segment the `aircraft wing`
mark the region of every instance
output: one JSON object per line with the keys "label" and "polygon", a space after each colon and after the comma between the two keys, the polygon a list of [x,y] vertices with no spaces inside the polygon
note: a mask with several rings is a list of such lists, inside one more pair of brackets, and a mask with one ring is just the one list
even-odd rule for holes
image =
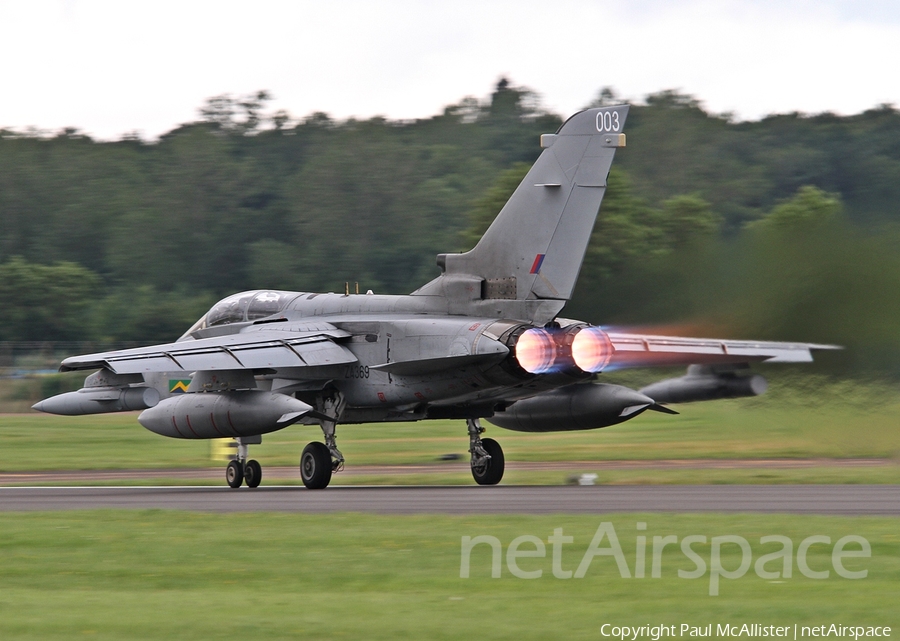
{"label": "aircraft wing", "polygon": [[671,365],[761,362],[777,363],[812,362],[812,350],[825,350],[842,349],[838,346],[809,343],[710,339],[606,332],[615,350],[609,365],[620,368]]}
{"label": "aircraft wing", "polygon": [[350,334],[327,323],[319,322],[273,328],[270,324],[259,329],[250,327],[239,333],[152,346],[77,356],[64,359],[59,371],[67,371],[106,368],[117,374],[139,374],[158,372],[274,369],[279,368],[298,368],[353,363],[358,359],[346,348],[332,339],[349,338]]}

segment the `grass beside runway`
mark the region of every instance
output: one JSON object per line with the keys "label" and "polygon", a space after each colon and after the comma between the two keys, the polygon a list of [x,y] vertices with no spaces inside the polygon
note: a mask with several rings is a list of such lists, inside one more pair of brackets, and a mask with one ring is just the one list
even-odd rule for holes
{"label": "grass beside runway", "polygon": [[[900,390],[885,384],[854,384],[806,377],[774,383],[771,393],[759,398],[680,405],[678,417],[647,412],[630,422],[600,430],[534,434],[511,432],[486,424],[489,435],[502,443],[508,461],[589,461],[597,464],[584,472],[599,473],[601,482],[682,482],[686,483],[751,482],[840,482],[873,483],[897,482],[897,466],[811,470],[603,470],[602,462],[613,460],[713,459],[872,458],[900,459]],[[189,441],[160,437],[141,428],[134,413],[72,417],[59,417],[34,413],[0,415],[0,446],[4,450],[3,472],[50,470],[223,467],[223,463],[211,460],[210,441]],[[468,444],[463,421],[432,421],[416,423],[340,425],[337,439],[350,467],[361,465],[433,464],[446,454],[466,455]],[[263,437],[263,445],[251,446],[251,455],[264,466],[296,466],[303,447],[311,440],[322,440],[317,426],[294,426]],[[566,475],[511,471],[508,481],[518,478],[531,483],[564,482]],[[423,475],[428,483],[471,482],[467,474]],[[336,475],[335,482],[370,483],[378,479]],[[390,482],[412,482],[411,478],[390,477]]]}
{"label": "grass beside runway", "polygon": [[[759,515],[445,516],[307,515],[285,514],[217,515],[149,510],[0,515],[0,639],[204,639],[223,638],[472,639],[598,639],[602,625],[689,625],[758,623],[764,625],[900,625],[896,607],[900,594],[900,519]],[[710,596],[710,571],[695,579],[679,578],[678,572],[697,568],[676,543],[661,554],[660,578],[651,578],[653,536],[674,536],[680,541],[687,535],[706,535],[708,543],[692,546],[709,567],[712,536],[741,536],[749,542],[752,563],[745,577],[719,580],[719,596]],[[594,557],[583,578],[554,578],[550,536],[559,528],[574,540],[562,546],[560,570],[576,571],[601,522],[612,523],[631,577],[623,579],[613,556]],[[752,564],[781,545],[759,543],[765,535],[779,535],[792,540],[791,578],[760,579]],[[866,579],[837,577],[832,560],[832,545],[847,534],[863,537],[871,544],[871,558],[846,558],[849,571],[869,570]],[[491,548],[485,543],[472,551],[469,578],[461,578],[462,537],[493,536],[502,545],[501,578],[491,578]],[[513,540],[526,534],[544,541],[546,557],[518,557],[513,566],[519,571],[542,571],[539,579],[516,578],[506,556]],[[831,545],[813,544],[806,559],[812,571],[830,571],[827,580],[803,577],[796,558],[802,540],[815,535],[830,537]],[[737,544],[722,545],[722,567],[737,570],[743,554]],[[635,578],[637,536],[647,536],[646,577]],[[518,552],[537,551],[533,541],[523,543]],[[779,570],[779,561],[766,563],[765,571]],[[610,548],[607,538],[597,547]]]}

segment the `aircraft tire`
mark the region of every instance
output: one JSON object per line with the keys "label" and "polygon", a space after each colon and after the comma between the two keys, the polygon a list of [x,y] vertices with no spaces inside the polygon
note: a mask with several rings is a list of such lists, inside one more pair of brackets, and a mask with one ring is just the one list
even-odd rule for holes
{"label": "aircraft tire", "polygon": [[309,489],[323,489],[328,486],[332,475],[332,461],[330,452],[324,444],[319,442],[311,442],[305,447],[301,456],[300,467],[301,477],[305,486]]}
{"label": "aircraft tire", "polygon": [[236,489],[240,487],[244,479],[244,473],[243,468],[239,461],[235,460],[231,460],[226,469],[226,480],[230,488]]}
{"label": "aircraft tire", "polygon": [[255,488],[260,485],[262,477],[261,465],[255,460],[248,460],[244,466],[244,481],[248,488]]}
{"label": "aircraft tire", "polygon": [[473,477],[477,484],[482,485],[495,485],[499,483],[503,476],[505,465],[505,458],[501,447],[499,443],[493,439],[489,438],[485,438],[481,441],[483,447],[491,457],[486,466],[479,468],[472,467],[472,471]]}

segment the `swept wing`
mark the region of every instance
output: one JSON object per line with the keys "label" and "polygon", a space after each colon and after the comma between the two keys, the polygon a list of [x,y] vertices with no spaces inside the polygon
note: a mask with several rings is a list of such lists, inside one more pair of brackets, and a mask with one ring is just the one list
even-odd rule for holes
{"label": "swept wing", "polygon": [[65,371],[105,368],[119,375],[159,372],[239,370],[254,370],[274,368],[299,368],[356,363],[357,359],[347,348],[336,343],[335,339],[347,338],[351,335],[327,322],[285,325],[276,330],[265,324],[265,329],[247,328],[239,333],[132,349],[91,354],[66,358],[59,369]]}

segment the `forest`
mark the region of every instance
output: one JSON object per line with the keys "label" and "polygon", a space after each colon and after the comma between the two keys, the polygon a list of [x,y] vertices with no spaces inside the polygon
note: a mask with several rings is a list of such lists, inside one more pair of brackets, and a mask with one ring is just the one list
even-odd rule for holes
{"label": "forest", "polygon": [[[565,116],[543,109],[539,93],[502,79],[485,99],[468,97],[430,117],[403,122],[379,118],[339,121],[322,112],[300,118],[268,109],[269,95],[216,96],[200,107],[197,118],[150,142],[132,134],[113,142],[96,141],[74,129],[54,132],[0,130],[0,341],[168,342],[178,337],[218,298],[251,287],[342,292],[345,281],[379,293],[406,294],[437,275],[436,253],[470,249],[540,152],[538,135],[555,131]],[[708,112],[697,98],[666,90],[632,105],[626,128],[628,146],[618,152],[574,298],[563,314],[608,326],[649,326],[663,332],[835,343],[848,348],[826,360],[825,367],[900,378],[900,111],[884,104],[856,115],[782,113],[751,122]],[[611,89],[601,89],[591,106],[622,102]]]}

